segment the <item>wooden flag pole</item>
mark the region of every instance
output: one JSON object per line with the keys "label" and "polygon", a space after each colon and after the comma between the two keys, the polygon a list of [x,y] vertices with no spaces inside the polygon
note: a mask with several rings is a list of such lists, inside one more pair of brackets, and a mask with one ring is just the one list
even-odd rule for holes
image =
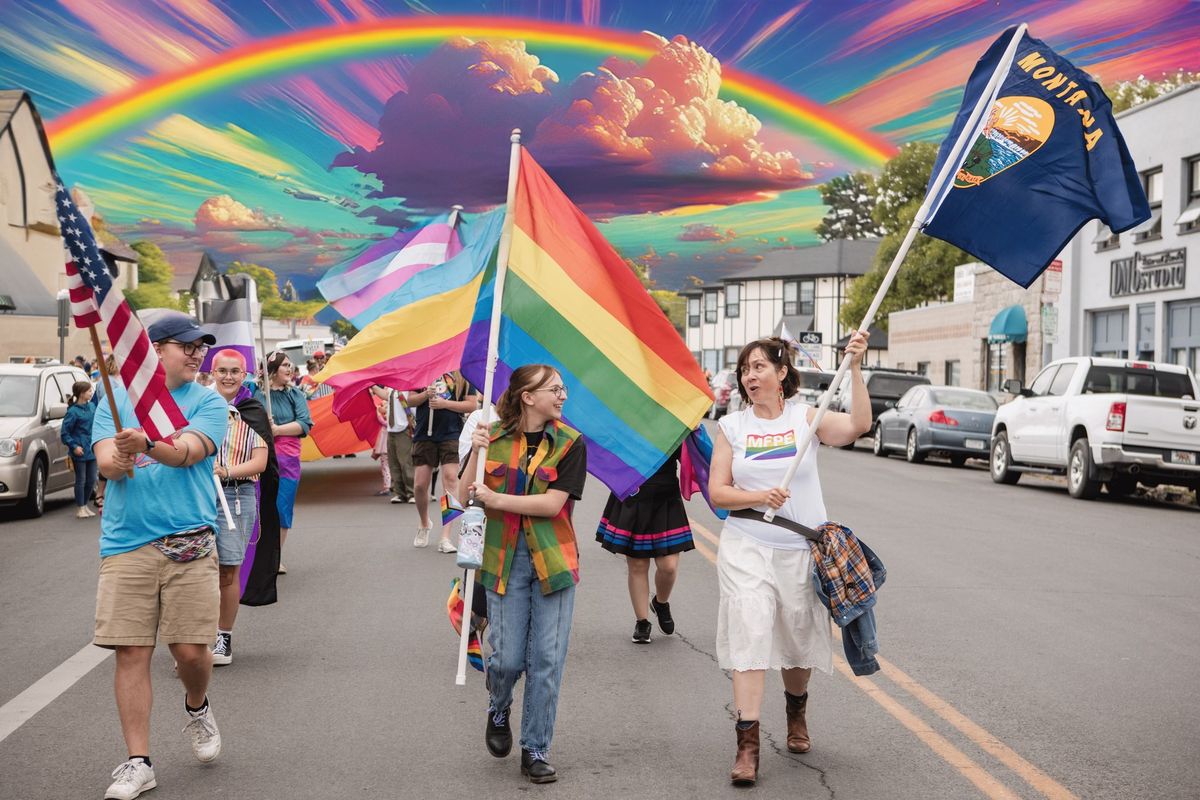
{"label": "wooden flag pole", "polygon": [[[858,329],[866,331],[878,312],[880,306],[917,234],[928,220],[931,208],[939,204],[948,181],[957,170],[965,154],[965,150],[977,138],[1014,59],[1017,47],[1027,27],[1023,22],[1016,30],[1003,56],[994,71],[929,190],[860,325]],[[813,420],[797,445],[797,454],[792,460],[782,480],[782,488],[788,487],[808,450],[836,392],[849,368],[851,357],[847,354],[843,358],[827,392],[823,396]],[[775,509],[768,508],[763,519],[769,523],[775,516]]]}
{"label": "wooden flag pole", "polygon": [[[498,354],[498,342],[504,282],[507,269],[514,222],[513,217],[521,148],[521,129],[513,129],[510,138],[511,145],[505,216],[498,248],[496,273],[493,286],[493,299],[489,333],[484,392],[484,403],[479,425],[486,430],[490,429],[493,390]],[[468,569],[463,591],[464,614],[461,632],[456,680],[456,685],[465,685],[471,602],[474,590],[475,570]],[[480,448],[474,480],[476,484],[483,483],[486,458],[486,448]]]}
{"label": "wooden flag pole", "polygon": [[[88,326],[105,394],[105,398],[109,406],[116,432],[121,433],[122,425],[113,393],[109,375],[103,354],[99,336],[95,325]],[[129,479],[135,477],[132,468],[126,472]]]}

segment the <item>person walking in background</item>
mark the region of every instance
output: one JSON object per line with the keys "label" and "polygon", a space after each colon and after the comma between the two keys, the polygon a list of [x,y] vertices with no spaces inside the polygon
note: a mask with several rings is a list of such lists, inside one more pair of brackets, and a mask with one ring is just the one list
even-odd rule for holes
{"label": "person walking in background", "polygon": [[[419,519],[419,526],[413,545],[419,548],[427,546],[433,524],[429,511],[434,469],[439,471],[444,493],[453,494],[457,493],[458,452],[458,440],[463,424],[463,415],[477,409],[479,401],[475,393],[459,373],[450,373],[442,376],[429,387],[419,392],[409,392],[406,399],[409,406],[415,408],[415,428],[413,436],[414,493]],[[438,552],[453,554],[456,550],[450,539],[451,525],[444,525],[437,548]]]}
{"label": "person walking in background", "polygon": [[[655,613],[660,630],[670,636],[676,628],[668,601],[678,573],[679,554],[694,549],[692,534],[681,494],[677,469],[681,455],[678,449],[625,502],[610,493],[595,537],[604,549],[626,557],[628,590],[635,615],[635,623],[632,642],[647,645],[651,640],[650,610]],[[655,565],[655,594],[650,598],[649,571],[652,559]]]}
{"label": "person walking in background", "polygon": [[280,475],[277,501],[280,523],[280,557],[279,574],[286,574],[287,570],[282,560],[282,551],[293,522],[295,500],[301,475],[301,439],[307,436],[313,425],[305,396],[293,383],[294,367],[286,354],[277,350],[268,356],[266,363],[266,381],[271,390],[269,405],[261,388],[253,397],[270,409],[274,444]]}
{"label": "person walking in background", "polygon": [[97,463],[91,446],[93,422],[96,406],[91,401],[94,394],[94,386],[88,381],[76,381],[72,387],[72,394],[68,399],[69,407],[60,429],[60,438],[67,447],[75,478],[74,490],[77,518],[88,518],[96,516],[88,507],[88,502],[97,483]]}
{"label": "person walking in background", "polygon": [[[493,757],[507,757],[512,747],[510,712],[515,684],[523,672],[526,677],[521,725],[521,772],[535,784],[555,781],[558,773],[548,761],[579,573],[578,546],[571,517],[574,501],[581,498],[587,471],[586,443],[579,432],[560,421],[567,391],[558,372],[548,364],[521,366],[513,371],[507,389],[496,404],[498,422],[475,429],[458,499],[465,505],[472,496],[483,505],[487,518],[483,564],[478,576],[486,588],[491,652],[486,665],[490,698],[485,731],[485,745]],[[494,466],[485,471],[483,484],[474,482],[481,449]]]}
{"label": "person walking in background", "polygon": [[[759,722],[767,669],[781,670],[785,693],[788,751],[802,754],[812,749],[806,714],[812,669],[832,672],[832,637],[829,611],[814,587],[812,551],[801,527],[816,528],[827,520],[817,465],[817,443],[840,447],[854,442],[872,426],[870,399],[859,367],[867,346],[867,333],[855,331],[845,351],[851,356],[851,413],[827,412],[790,484],[780,486],[817,411],[809,405],[789,402],[801,385],[793,345],[777,337],[756,340],[744,346],[737,360],[738,391],[747,407],[720,419],[711,462],[709,486],[712,503],[731,512],[723,527],[717,562],[719,598],[716,644],[719,667],[732,673],[737,749],[731,780],[735,785],[752,785],[757,781],[760,743]],[[763,517],[767,507],[778,512],[770,523]]]}
{"label": "person walking in background", "polygon": [[[214,453],[225,437],[228,415],[222,397],[193,382],[213,337],[203,332],[194,319],[178,312],[165,312],[146,328],[162,366],[167,390],[187,421],[186,427],[174,435],[171,443],[151,440],[140,428],[126,427],[118,433],[107,401],[96,411],[92,445],[101,471],[110,481],[108,505],[101,519],[100,565],[96,604],[94,645],[116,650],[114,690],[128,757],[113,773],[105,798],[131,800],[157,784],[150,756],[151,664],[155,645],[160,638],[171,650],[185,694],[186,735],[197,760],[211,763],[221,752],[222,741],[207,695],[212,669],[211,646],[219,615],[218,565],[214,550],[217,501],[212,479]],[[132,402],[123,388],[112,386],[120,421],[127,425],[136,421]]]}
{"label": "person walking in background", "polygon": [[387,438],[386,401],[375,393],[376,387],[372,387],[372,398],[375,408],[377,420],[380,425],[379,431],[371,451],[371,457],[379,462],[382,483],[382,487],[374,496],[390,496],[392,479],[387,454]]}
{"label": "person walking in background", "polygon": [[386,457],[390,480],[389,488],[392,504],[415,503],[413,452],[413,421],[405,392],[376,385],[371,391],[384,402],[383,420],[386,433]]}
{"label": "person walking in background", "polygon": [[[230,665],[233,657],[232,634],[237,615],[241,591],[240,572],[252,534],[258,520],[258,479],[268,466],[269,448],[267,440],[255,430],[237,405],[246,373],[245,357],[238,350],[226,349],[218,352],[211,363],[216,382],[215,389],[227,403],[229,419],[226,435],[218,450],[213,472],[219,479],[234,522],[234,529],[219,525],[217,531],[220,595],[220,612],[213,652],[213,665]],[[246,396],[241,402],[259,406],[259,402]]]}

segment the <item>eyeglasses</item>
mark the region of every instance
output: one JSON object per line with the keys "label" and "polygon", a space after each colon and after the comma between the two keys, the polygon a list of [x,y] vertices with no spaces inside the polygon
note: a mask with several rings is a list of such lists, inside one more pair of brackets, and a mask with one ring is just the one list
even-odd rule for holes
{"label": "eyeglasses", "polygon": [[563,398],[567,397],[567,387],[560,385],[540,388],[532,391],[535,392],[540,392],[544,391],[553,393],[556,397]]}
{"label": "eyeglasses", "polygon": [[219,368],[214,370],[214,374],[220,377],[238,377],[245,374],[245,371],[240,368]]}
{"label": "eyeglasses", "polygon": [[178,345],[186,356],[202,355],[206,354],[209,349],[209,345],[202,343],[186,343],[171,339],[163,341],[166,343]]}

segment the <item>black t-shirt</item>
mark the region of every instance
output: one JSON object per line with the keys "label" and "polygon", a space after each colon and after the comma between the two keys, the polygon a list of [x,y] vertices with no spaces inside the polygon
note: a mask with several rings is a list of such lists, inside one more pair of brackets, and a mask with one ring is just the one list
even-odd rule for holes
{"label": "black t-shirt", "polygon": [[[434,410],[432,435],[429,434],[429,417],[430,409],[427,401],[414,407],[414,426],[413,441],[457,442],[462,430],[464,418],[461,413],[443,409]],[[476,394],[474,387],[460,378],[462,387],[456,391],[446,388],[444,375],[437,383],[445,390],[439,393],[444,399],[461,400]]]}
{"label": "black t-shirt", "polygon": [[[548,484],[547,489],[556,489],[566,492],[571,499],[580,500],[586,480],[587,471],[585,439],[579,438],[564,457],[558,462],[556,479]],[[525,432],[526,444],[526,459],[530,458],[535,454],[544,436],[544,431]]]}

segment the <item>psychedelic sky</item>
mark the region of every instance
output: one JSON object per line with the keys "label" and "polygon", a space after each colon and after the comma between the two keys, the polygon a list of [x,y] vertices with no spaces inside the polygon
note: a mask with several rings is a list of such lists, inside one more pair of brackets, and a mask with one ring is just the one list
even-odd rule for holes
{"label": "psychedelic sky", "polygon": [[0,0],[0,87],[28,89],[46,121],[61,174],[87,191],[100,212],[125,239],[151,238],[168,251],[180,272],[190,272],[205,249],[222,264],[238,258],[273,267],[307,293],[323,272],[374,239],[417,224],[457,202],[476,212],[503,201],[509,129],[520,127],[533,154],[625,254],[648,263],[661,286],[679,289],[691,273],[709,279],[752,265],[766,250],[808,244],[823,210],[813,184],[854,168],[876,168],[899,143],[942,136],[975,60],[1004,28],[1017,22],[1105,82],[1200,66],[1200,12],[1186,0],[835,2],[654,0]]}

